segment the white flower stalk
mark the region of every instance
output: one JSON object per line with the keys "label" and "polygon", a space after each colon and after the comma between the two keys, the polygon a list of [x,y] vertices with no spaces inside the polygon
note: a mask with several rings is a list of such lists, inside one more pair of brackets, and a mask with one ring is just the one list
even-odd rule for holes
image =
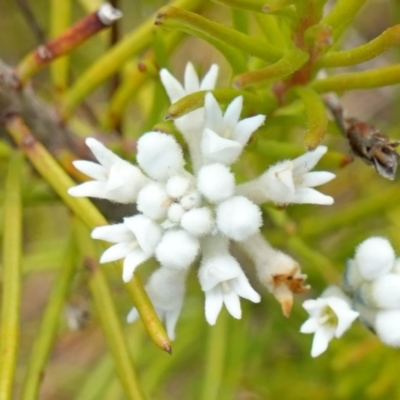
{"label": "white flower stalk", "polygon": [[[185,283],[187,274],[187,270],[182,270],[170,269],[164,266],[156,270],[151,276],[146,286],[146,290],[158,316],[161,321],[165,321],[166,329],[168,335],[171,340],[175,340],[175,327],[182,308],[185,290]],[[131,323],[137,320],[139,316],[136,308],[132,308],[127,317],[127,321]]]}
{"label": "white flower stalk", "polygon": [[245,298],[253,302],[260,302],[260,295],[254,291],[236,259],[229,254],[228,249],[228,241],[220,235],[204,239],[203,244],[203,257],[199,271],[199,279],[202,289],[205,293],[205,313],[207,322],[211,325],[215,324],[222,307],[224,303],[228,311],[234,318],[240,319],[242,314],[239,297]]}
{"label": "white flower stalk", "polygon": [[256,204],[261,204],[267,201],[272,201],[278,204],[287,204],[304,203],[326,205],[333,205],[334,199],[319,192],[312,188],[326,183],[333,179],[335,175],[329,172],[322,171],[314,172],[309,172],[317,163],[327,150],[326,146],[319,146],[313,151],[308,152],[293,160],[289,160],[278,163],[269,168],[266,172],[256,179],[238,186],[237,193],[245,196],[251,200]]}
{"label": "white flower stalk", "polygon": [[92,238],[98,239],[110,242],[115,244],[105,251],[100,258],[100,262],[103,263],[124,259],[123,268],[123,281],[127,282],[131,280],[136,267],[153,256],[157,246],[162,237],[162,229],[150,219],[142,215],[136,215],[136,216],[125,218],[123,223],[95,228],[92,232]]}
{"label": "white flower stalk", "polygon": [[234,99],[227,107],[225,114],[223,114],[217,102],[212,93],[207,93],[205,100],[205,126],[202,134],[201,145],[202,154],[206,162],[218,162],[226,165],[230,165],[236,161],[249,140],[252,133],[265,123],[265,115],[258,115],[238,121],[239,120],[243,105],[243,97],[240,96]]}
{"label": "white flower stalk", "polygon": [[[314,300],[306,300],[302,305],[310,315],[309,319],[300,327],[300,332],[305,333],[314,333],[312,348],[311,353],[312,357],[316,357],[323,353],[327,348],[329,343],[334,337],[339,338],[347,331],[353,322],[359,315],[359,313],[351,309],[349,300],[346,299],[344,294],[334,295],[331,289],[328,293],[323,293],[321,297]],[[338,287],[336,291],[341,291]]]}
{"label": "white flower stalk", "polygon": [[[160,77],[171,103],[174,103],[186,96],[195,92],[214,89],[216,83],[219,67],[214,63],[209,70],[201,81],[200,80],[192,64],[189,62],[186,66],[184,77],[184,82],[183,86],[168,70],[164,69],[160,70]],[[204,126],[204,108],[200,108],[183,116],[174,120],[175,125],[183,135],[189,147],[193,166],[195,172],[201,164],[200,144],[200,139]]]}
{"label": "white flower stalk", "polygon": [[74,161],[73,164],[78,170],[95,180],[83,183],[68,190],[69,194],[75,197],[92,197],[105,199],[121,203],[135,203],[139,190],[146,184],[147,180],[140,169],[117,156],[96,139],[88,138],[86,143],[100,164],[83,160]]}
{"label": "white flower stalk", "polygon": [[260,282],[266,286],[269,291],[277,300],[281,305],[283,314],[289,317],[293,303],[293,295],[307,291],[310,287],[304,285],[304,281],[308,278],[306,275],[301,273],[299,264],[289,256],[271,247],[262,236],[261,234],[255,234],[244,242],[238,244],[239,248],[252,260],[256,268]]}

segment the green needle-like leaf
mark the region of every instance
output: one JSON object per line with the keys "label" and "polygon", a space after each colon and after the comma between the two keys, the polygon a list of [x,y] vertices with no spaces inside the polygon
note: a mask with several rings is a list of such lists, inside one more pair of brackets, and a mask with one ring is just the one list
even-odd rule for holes
{"label": "green needle-like leaf", "polygon": [[296,92],[299,96],[304,104],[307,122],[307,131],[304,140],[305,147],[309,150],[314,150],[322,140],[326,133],[328,122],[327,114],[325,106],[320,96],[316,92],[309,88],[305,87],[297,87]]}
{"label": "green needle-like leaf", "polygon": [[389,28],[376,38],[365,44],[355,48],[347,50],[331,52],[324,55],[318,62],[318,66],[322,68],[329,68],[350,66],[365,62],[374,58],[380,55],[392,47],[400,43],[400,25],[396,25]]}
{"label": "green needle-like leaf", "polygon": [[9,164],[5,187],[3,226],[3,253],[1,277],[2,279],[2,287],[0,331],[0,400],[11,400],[15,374],[20,331],[21,274],[22,227],[21,177],[23,166],[23,157],[21,153],[15,153],[11,159]]}
{"label": "green needle-like leaf", "polygon": [[63,309],[78,262],[75,244],[71,238],[63,263],[60,268],[48,299],[47,304],[29,360],[21,397],[22,400],[34,400],[38,398],[40,385],[48,358],[56,337],[61,315],[63,314]]}

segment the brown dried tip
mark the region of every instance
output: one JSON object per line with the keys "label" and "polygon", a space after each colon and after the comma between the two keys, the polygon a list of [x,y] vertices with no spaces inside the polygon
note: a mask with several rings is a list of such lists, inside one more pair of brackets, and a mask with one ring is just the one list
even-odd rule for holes
{"label": "brown dried tip", "polygon": [[172,355],[172,346],[169,344],[164,344],[163,349],[166,352],[170,355]]}
{"label": "brown dried tip", "polygon": [[293,294],[303,293],[309,289],[309,285],[305,286],[303,284],[307,276],[300,273],[299,268],[294,268],[290,273],[284,274],[277,274],[272,276],[273,282],[273,294],[277,300],[281,305],[283,314],[287,317],[289,317],[293,303]]}

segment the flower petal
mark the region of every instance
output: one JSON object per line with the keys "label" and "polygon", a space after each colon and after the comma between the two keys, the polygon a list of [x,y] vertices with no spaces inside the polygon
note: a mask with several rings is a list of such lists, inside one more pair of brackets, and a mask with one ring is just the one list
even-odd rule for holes
{"label": "flower petal", "polygon": [[230,281],[231,286],[237,294],[241,297],[249,300],[255,303],[261,302],[261,298],[259,294],[253,289],[244,273],[241,273],[237,278]]}
{"label": "flower petal", "polygon": [[323,171],[317,171],[315,172],[309,172],[304,174],[300,177],[296,179],[296,186],[303,187],[313,187],[321,185],[326,183],[330,181],[336,177],[336,175],[332,173]]}
{"label": "flower petal", "polygon": [[303,333],[308,334],[316,332],[319,328],[320,326],[318,322],[317,318],[310,318],[304,322],[300,328],[300,332]]}
{"label": "flower petal", "polygon": [[123,242],[122,243],[118,243],[112,246],[105,251],[102,255],[100,259],[100,263],[103,263],[115,261],[123,258],[127,256],[130,252],[134,250],[135,246],[135,242],[131,243]]}
{"label": "flower petal", "polygon": [[165,321],[166,329],[168,336],[171,340],[174,340],[176,335],[175,334],[175,329],[181,310],[180,308],[175,308],[165,313]]}
{"label": "flower petal", "polygon": [[198,91],[200,86],[199,79],[197,74],[192,63],[188,62],[185,69],[184,80],[184,87],[187,95]]}
{"label": "flower petal", "polygon": [[205,122],[204,127],[212,130],[218,134],[222,133],[223,125],[223,115],[219,105],[212,93],[208,92],[205,97]]}
{"label": "flower petal", "polygon": [[226,307],[228,311],[233,317],[237,319],[241,319],[242,314],[239,296],[232,290],[228,292],[224,292],[224,289],[222,289],[223,293],[223,299]]}
{"label": "flower petal", "polygon": [[315,333],[313,340],[311,354],[312,357],[316,357],[323,353],[327,348],[329,343],[332,339],[334,336],[334,328],[322,326]]}
{"label": "flower petal", "polygon": [[203,131],[201,142],[201,150],[204,157],[208,160],[222,163],[226,165],[229,165],[236,161],[243,149],[241,145],[235,141],[221,137],[212,130],[207,128],[206,127]]}
{"label": "flower petal", "polygon": [[252,117],[244,119],[238,122],[234,129],[233,133],[231,138],[236,141],[240,143],[242,146],[246,145],[250,138],[253,132],[255,132],[260,126],[264,124],[266,116],[262,115],[257,115]]}
{"label": "flower petal", "polygon": [[[232,133],[238,123],[242,109],[243,105],[243,96],[239,96],[232,100],[232,102],[228,106],[223,117],[223,132],[229,131],[232,135]],[[231,134],[228,138],[233,139]]]}
{"label": "flower petal", "polygon": [[218,316],[221,310],[223,303],[223,296],[222,291],[218,285],[217,287],[205,292],[205,314],[207,322],[211,325],[215,325]]}
{"label": "flower petal", "polygon": [[187,94],[186,93],[180,82],[166,69],[162,69],[160,72],[160,78],[163,85],[172,104],[173,103],[174,103],[185,96]]}
{"label": "flower petal", "polygon": [[85,142],[95,156],[99,163],[107,169],[110,169],[113,164],[117,162],[123,160],[115,154],[104,146],[101,142],[93,138],[87,138]]}
{"label": "flower petal", "polygon": [[135,236],[127,227],[124,223],[119,223],[121,224],[116,224],[104,226],[94,228],[90,236],[95,239],[107,241],[112,243],[127,242],[131,242],[135,241]]}
{"label": "flower petal", "polygon": [[330,196],[325,195],[312,188],[298,188],[291,202],[299,204],[310,204],[331,205],[334,203],[334,199]]}
{"label": "flower petal", "polygon": [[200,85],[200,90],[211,90],[215,88],[217,77],[218,77],[219,67],[217,64],[212,64],[209,70],[203,78]]}
{"label": "flower petal", "polygon": [[137,267],[144,262],[150,258],[150,256],[138,248],[129,253],[125,258],[123,264],[123,271],[122,278],[124,282],[129,282],[132,278]]}
{"label": "flower petal", "polygon": [[90,161],[84,160],[75,160],[77,161],[73,161],[73,164],[76,169],[93,179],[100,181],[104,181],[108,179],[108,177],[107,170],[101,165]]}
{"label": "flower petal", "polygon": [[300,156],[293,160],[294,171],[294,175],[297,176],[301,175],[311,170],[318,162],[327,151],[327,146],[318,146],[314,151],[310,151]]}
{"label": "flower petal", "polygon": [[106,187],[106,182],[94,181],[88,181],[76,186],[72,187],[68,189],[68,194],[75,197],[89,197],[100,198],[102,199],[107,198]]}

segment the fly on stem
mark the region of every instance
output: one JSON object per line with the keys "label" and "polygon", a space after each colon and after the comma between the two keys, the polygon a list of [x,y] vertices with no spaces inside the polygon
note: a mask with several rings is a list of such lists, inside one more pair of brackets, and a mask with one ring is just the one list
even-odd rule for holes
{"label": "fly on stem", "polygon": [[332,114],[340,130],[346,137],[350,146],[352,153],[363,160],[367,164],[373,166],[379,175],[390,180],[394,180],[400,157],[395,149],[400,145],[400,141],[390,141],[389,137],[374,126],[368,123],[359,120],[355,118],[347,118],[341,104],[335,94],[330,93],[324,96],[325,103]]}

